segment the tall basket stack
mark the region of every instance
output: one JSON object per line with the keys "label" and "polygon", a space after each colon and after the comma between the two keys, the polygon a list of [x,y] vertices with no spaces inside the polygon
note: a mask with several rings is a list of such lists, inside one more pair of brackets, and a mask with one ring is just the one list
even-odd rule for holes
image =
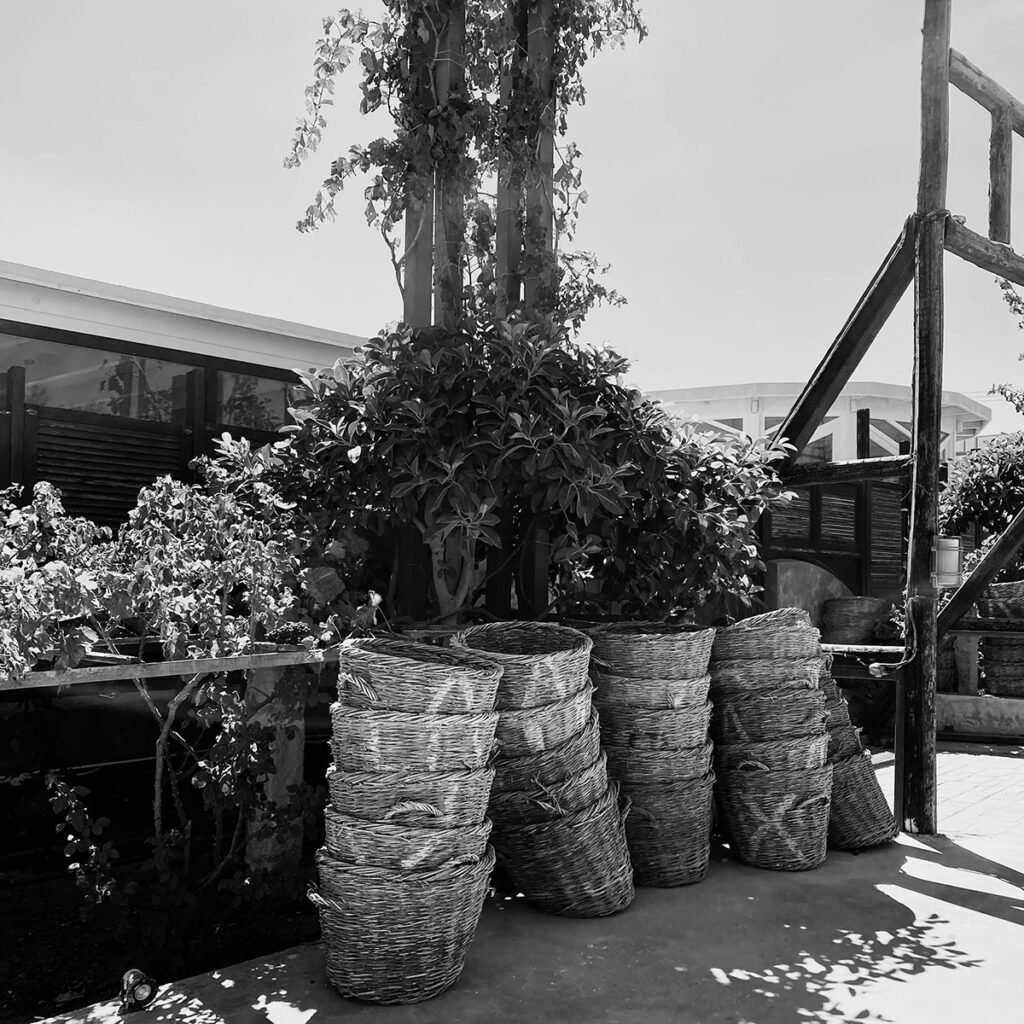
{"label": "tall basket stack", "polygon": [[828,844],[836,849],[857,850],[879,845],[893,839],[897,832],[897,824],[878,782],[869,753],[863,749],[858,730],[852,724],[845,699],[841,696],[831,673],[831,658],[827,657],[822,664],[820,682],[826,702],[828,737],[828,759],[833,768],[833,782],[828,831]]}
{"label": "tall basket stack", "polygon": [[[1024,640],[1015,637],[1003,636],[993,633],[982,640],[984,662],[985,690],[989,695],[1003,697],[1024,697]],[[1014,620],[1017,629],[1024,628],[1024,581],[989,584],[977,604],[980,614],[986,618]]]}
{"label": "tall basket stack", "polygon": [[351,641],[341,648],[338,701],[331,706],[333,762],[326,775],[331,800],[325,811],[326,845],[316,854],[320,889],[310,897],[319,910],[329,983],[343,996],[384,1004],[418,1002],[449,989],[460,974],[478,923],[494,862],[486,811],[494,770],[492,762],[498,716],[494,708],[501,669],[492,662],[469,654],[393,639]]}
{"label": "tall basket stack", "polygon": [[494,823],[493,841],[500,866],[519,892],[545,912],[574,917],[600,917],[626,909],[635,895],[617,788],[609,781],[588,674],[592,640],[577,630],[551,623],[509,622],[471,627],[451,638],[453,647],[492,659],[504,669],[498,692],[498,754],[489,810]]}
{"label": "tall basket stack", "polygon": [[833,769],[827,762],[825,698],[818,686],[822,660],[818,631],[802,609],[783,609],[758,615],[717,631],[710,664],[716,772],[716,799],[722,831],[736,857],[753,866],[777,870],[804,870],[818,867],[825,859]]}
{"label": "tall basket stack", "polygon": [[701,881],[708,868],[713,809],[712,743],[707,739],[711,712],[708,667],[715,630],[646,623],[616,623],[593,630],[592,677],[610,775],[619,782],[631,806],[625,825],[636,884],[647,886],[677,886]]}

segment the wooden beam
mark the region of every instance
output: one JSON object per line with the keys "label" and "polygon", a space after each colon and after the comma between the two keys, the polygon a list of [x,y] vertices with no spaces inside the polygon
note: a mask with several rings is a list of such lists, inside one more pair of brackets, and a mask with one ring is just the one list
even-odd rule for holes
{"label": "wooden beam", "polygon": [[1024,508],[1014,518],[992,546],[985,554],[938,615],[937,629],[940,636],[963,617],[998,573],[1010,563],[1024,543]]}
{"label": "wooden beam", "polygon": [[858,460],[864,460],[870,458],[870,438],[871,416],[869,409],[857,409],[856,414],[856,456]]}
{"label": "wooden beam", "polygon": [[24,366],[11,366],[7,372],[6,388],[7,402],[7,410],[10,414],[8,470],[11,483],[24,483],[25,409],[26,375]]}
{"label": "wooden beam", "polygon": [[904,478],[912,468],[912,459],[909,455],[879,457],[813,465],[800,465],[784,468],[780,475],[786,484],[792,486],[809,486],[823,484],[855,482],[870,480],[898,480]]}
{"label": "wooden beam", "polygon": [[1009,245],[1011,240],[1011,206],[1013,133],[1009,114],[1006,110],[992,114],[990,141],[989,227],[989,238]]}
{"label": "wooden beam", "polygon": [[911,504],[910,548],[908,552],[907,663],[897,698],[898,733],[896,738],[897,818],[905,832],[929,835],[936,833],[935,695],[937,660],[937,593],[932,580],[932,552],[937,531],[941,424],[944,315],[944,287],[943,268],[949,133],[949,51],[951,0],[926,0],[923,34],[921,101],[921,140],[915,280],[915,351],[913,389],[913,480]]}
{"label": "wooden beam", "polygon": [[916,231],[916,217],[911,215],[848,319],[776,433],[776,437],[788,439],[796,448],[789,461],[793,462],[820,424],[913,279],[914,275],[914,242]]}
{"label": "wooden beam", "polygon": [[1024,285],[1024,258],[1014,252],[1010,246],[987,238],[948,218],[946,222],[945,235],[945,248],[959,257],[974,264],[980,268],[1019,285]]}
{"label": "wooden beam", "polygon": [[955,49],[950,49],[949,54],[949,83],[994,114],[1006,111],[1013,131],[1024,136],[1024,104]]}

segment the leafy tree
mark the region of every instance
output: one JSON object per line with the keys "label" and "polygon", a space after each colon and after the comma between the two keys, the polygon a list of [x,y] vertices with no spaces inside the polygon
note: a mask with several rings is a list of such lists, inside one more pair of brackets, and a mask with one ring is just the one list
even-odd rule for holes
{"label": "leafy tree", "polygon": [[[1003,298],[1012,315],[1018,317],[1018,328],[1024,331],[1024,300],[1009,281],[1001,279],[999,283]],[[990,394],[997,394],[1012,404],[1018,413],[1024,414],[1024,389],[1007,383],[992,386]],[[1019,357],[1024,361],[1024,353]]]}
{"label": "leafy tree", "polygon": [[[526,251],[518,272],[540,282],[534,307],[578,328],[595,302],[623,303],[622,297],[601,282],[606,269],[591,252],[565,252],[563,242],[572,238],[580,206],[586,202],[576,145],[566,140],[569,108],[586,100],[582,71],[587,60],[606,47],[621,46],[631,34],[643,39],[646,31],[636,0],[555,0],[551,22],[541,29],[552,37],[551,81],[541,80],[528,58],[530,0],[384,0],[379,20],[346,9],[323,20],[323,34],[316,44],[313,82],[306,89],[306,110],[298,125],[285,166],[298,166],[321,144],[337,76],[356,61],[362,73],[360,110],[365,114],[386,106],[395,120],[394,135],[350,148],[347,155],[332,161],[330,172],[297,228],[307,232],[334,218],[336,196],[357,172],[370,177],[364,192],[367,222],[379,231],[389,250],[400,289],[407,245],[395,235],[411,205],[425,199],[425,186],[437,179],[452,199],[444,211],[447,235],[455,240],[454,269],[436,271],[456,293],[447,305],[482,317],[495,313],[497,293],[495,243],[499,193],[506,188]],[[556,241],[553,251],[532,237],[527,195],[543,180],[538,139],[540,131],[551,130],[559,142],[551,193],[541,200],[553,222]],[[455,20],[464,25],[465,40],[458,74],[453,76],[442,52],[446,33]]]}

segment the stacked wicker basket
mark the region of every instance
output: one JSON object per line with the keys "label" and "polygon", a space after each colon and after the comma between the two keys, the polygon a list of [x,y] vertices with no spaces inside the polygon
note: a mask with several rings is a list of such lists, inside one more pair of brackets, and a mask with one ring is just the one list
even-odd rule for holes
{"label": "stacked wicker basket", "polygon": [[[993,633],[982,640],[983,666],[986,692],[990,695],[1004,697],[1024,697],[1024,640],[1016,637],[1004,636]],[[1012,620],[1016,629],[1024,629],[1024,581],[989,584],[977,604],[980,614],[985,618]]]}
{"label": "stacked wicker basket", "polygon": [[858,730],[852,724],[845,699],[841,696],[831,673],[831,657],[823,660],[820,682],[826,702],[828,737],[828,759],[833,768],[833,779],[828,836],[828,844],[836,849],[857,850],[881,844],[895,838],[897,825],[877,779],[869,753],[862,746]]}
{"label": "stacked wicker basket", "polygon": [[833,766],[827,764],[824,697],[818,685],[822,662],[819,637],[806,612],[799,609],[784,609],[749,618],[717,632],[712,652],[711,691],[714,708],[712,734],[715,742],[716,796],[721,828],[735,856],[753,866],[781,870],[804,870],[819,866],[825,859]]}
{"label": "stacked wicker basket", "polygon": [[489,812],[494,822],[493,840],[499,863],[516,890],[546,912],[575,917],[599,917],[619,911],[630,905],[635,892],[616,787],[609,782],[588,675],[592,640],[574,629],[547,623],[509,622],[474,626],[452,637],[452,645],[494,660],[504,669],[498,692],[498,756]]}
{"label": "stacked wicker basket", "polygon": [[410,1003],[433,997],[452,985],[460,973],[477,926],[494,861],[486,810],[494,770],[491,765],[498,714],[493,710],[501,669],[494,663],[465,653],[391,639],[352,642],[342,648],[337,702],[331,705],[333,762],[327,776],[331,802],[325,811],[326,844],[318,853],[319,892],[310,895],[320,913],[328,980],[344,996],[380,1003]]}
{"label": "stacked wicker basket", "polygon": [[713,804],[712,746],[707,737],[711,711],[707,670],[715,630],[642,623],[620,623],[593,629],[594,650],[591,669],[609,771],[631,804],[625,826],[636,883],[645,886],[675,886],[697,882],[705,876],[709,859]]}

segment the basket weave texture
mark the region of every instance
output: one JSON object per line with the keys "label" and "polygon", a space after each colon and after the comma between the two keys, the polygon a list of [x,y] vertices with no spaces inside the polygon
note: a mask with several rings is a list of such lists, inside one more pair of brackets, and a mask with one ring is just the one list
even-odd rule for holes
{"label": "basket weave texture", "polygon": [[1020,668],[1015,668],[1011,671],[993,671],[986,667],[984,687],[987,693],[994,696],[1011,697],[1024,697],[1024,667]]}
{"label": "basket weave texture", "polygon": [[437,715],[417,712],[397,712],[347,707],[338,701],[331,705],[332,736],[331,745],[335,766],[352,771],[382,771],[397,770],[450,771],[462,768],[480,768],[486,765],[492,754],[498,713]]}
{"label": "basket weave texture", "polygon": [[592,668],[591,675],[596,688],[593,695],[594,704],[599,708],[623,705],[656,709],[670,709],[688,705],[703,707],[708,697],[712,677],[707,674],[690,679],[654,678],[637,678],[607,674]]}
{"label": "basket weave texture", "polygon": [[351,864],[408,871],[420,871],[438,868],[452,860],[477,860],[484,856],[492,823],[487,820],[475,825],[453,828],[432,828],[368,821],[341,814],[329,806],[325,810],[325,848],[332,857]]}
{"label": "basket weave texture", "polygon": [[811,623],[806,610],[794,608],[785,608],[754,616],[717,630],[712,650],[712,662],[748,659],[762,660],[779,659],[805,659],[821,656],[819,632]]}
{"label": "basket weave texture", "polygon": [[498,622],[474,626],[452,636],[450,642],[452,648],[473,651],[499,664],[504,670],[498,687],[497,706],[499,710],[514,710],[538,707],[568,698],[589,686],[588,670],[592,645],[591,639],[580,631],[552,623],[514,622]]}
{"label": "basket weave texture", "polygon": [[987,668],[992,663],[1019,664],[1024,663],[1024,640],[1020,639],[995,636],[988,636],[981,642]]}
{"label": "basket weave texture", "polygon": [[592,709],[588,723],[577,733],[561,744],[543,751],[511,757],[498,757],[495,762],[496,775],[493,788],[498,791],[550,786],[563,782],[585,769],[597,760],[601,751],[598,713]]}
{"label": "basket weave texture", "polygon": [[839,725],[828,729],[828,760],[833,763],[855,754],[859,754],[863,749],[858,729],[851,725]]}
{"label": "basket weave texture", "polygon": [[388,822],[442,829],[479,825],[484,819],[495,772],[494,768],[465,769],[449,772],[348,772],[332,766],[327,769],[327,780],[331,805],[335,812],[368,821]]}
{"label": "basket weave texture", "polygon": [[826,725],[828,729],[836,728],[842,726],[852,726],[852,721],[850,717],[848,704],[846,700],[842,698],[838,698],[834,700],[826,701],[825,710],[827,716]]}
{"label": "basket weave texture", "polygon": [[494,712],[501,667],[493,662],[466,651],[390,638],[347,641],[341,648],[338,685],[340,702],[347,706],[364,707],[403,712],[427,712],[433,714],[463,714]]}
{"label": "basket weave texture", "polygon": [[829,738],[825,732],[813,735],[759,742],[719,745],[715,749],[715,766],[720,770],[736,769],[747,763],[752,763],[770,771],[792,771],[804,769],[820,769],[826,764]]}
{"label": "basket weave texture", "polygon": [[343,996],[381,1004],[413,1003],[434,997],[449,988],[462,972],[467,952],[476,930],[494,862],[494,852],[488,848],[485,856],[473,863],[453,862],[431,871],[393,871],[382,868],[347,865],[321,850],[317,858],[321,891],[309,894],[318,909],[326,953],[326,971],[329,983]]}
{"label": "basket weave texture", "polygon": [[494,821],[502,824],[530,824],[567,816],[595,803],[609,788],[606,756],[602,751],[593,763],[560,783],[542,787],[535,785],[527,788],[503,790],[492,789],[489,812]]}
{"label": "basket weave texture", "polygon": [[716,796],[720,822],[735,857],[750,865],[767,869],[795,871],[815,868],[825,861],[833,767],[828,765],[820,769],[792,771],[726,770],[720,772]]}
{"label": "basket weave texture", "polygon": [[897,825],[877,779],[869,752],[860,752],[839,761],[834,765],[833,791],[828,831],[828,844],[839,849],[852,850],[875,846],[893,839],[897,833]]}
{"label": "basket weave texture", "polygon": [[738,691],[757,689],[813,689],[818,688],[824,659],[816,656],[807,658],[762,660],[747,659],[715,661],[712,666],[712,690],[730,693]]}
{"label": "basket weave texture", "polygon": [[604,746],[608,761],[608,771],[612,778],[624,784],[647,784],[663,782],[680,782],[704,777],[710,772],[713,746],[709,740],[702,745],[672,750],[648,750],[625,746]]}
{"label": "basket weave texture", "polygon": [[985,590],[983,595],[976,603],[981,616],[987,618],[1010,619],[1024,618],[1024,580],[1006,583],[990,584]]}
{"label": "basket weave texture", "polygon": [[592,711],[592,698],[589,686],[566,698],[544,705],[517,710],[503,710],[500,714],[496,733],[501,757],[511,757],[538,753],[560,745],[581,731],[590,719]]}
{"label": "basket weave texture", "polygon": [[713,814],[713,772],[699,778],[649,784],[624,784],[623,791],[632,804],[626,822],[627,839],[636,885],[669,888],[699,882],[706,874],[710,857],[710,842]]}
{"label": "basket weave texture", "polygon": [[760,743],[797,738],[825,732],[825,696],[820,690],[789,690],[776,693],[769,691],[753,691],[749,693],[732,695],[726,700],[717,701],[711,727],[712,736],[716,744]]}
{"label": "basket weave texture", "polygon": [[657,709],[619,705],[606,706],[601,712],[602,743],[609,746],[628,747],[649,750],[674,750],[703,746],[706,742],[712,707],[710,700],[702,704],[668,709]]}
{"label": "basket weave texture", "polygon": [[707,672],[715,630],[711,628],[643,622],[624,622],[603,625],[589,631],[594,643],[593,656],[595,661],[610,674],[632,678],[687,679],[699,677]]}
{"label": "basket weave texture", "polygon": [[500,864],[517,890],[541,910],[566,917],[602,917],[624,910],[634,899],[633,874],[626,842],[623,810],[619,808],[617,787],[613,783],[604,795],[592,805],[571,815],[535,824],[495,827],[496,847]]}

